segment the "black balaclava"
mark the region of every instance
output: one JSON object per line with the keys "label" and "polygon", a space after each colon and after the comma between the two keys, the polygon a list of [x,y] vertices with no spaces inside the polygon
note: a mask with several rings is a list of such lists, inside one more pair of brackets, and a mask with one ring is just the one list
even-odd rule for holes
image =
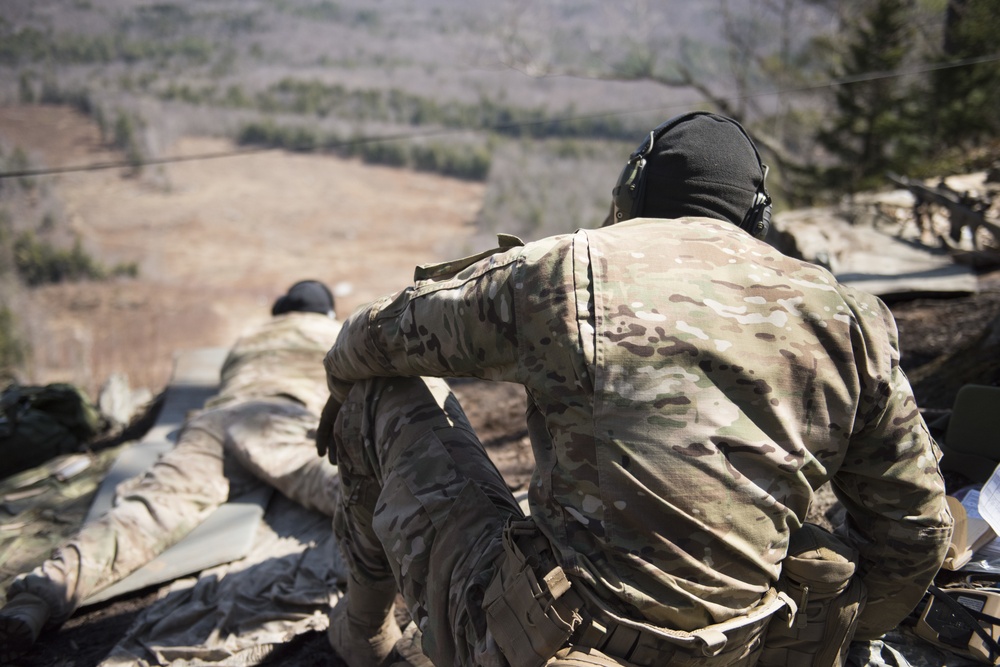
{"label": "black balaclava", "polygon": [[646,159],[644,201],[640,203],[640,216],[655,218],[676,218],[686,216],[701,216],[728,221],[739,226],[754,203],[756,193],[763,183],[764,173],[756,149],[744,132],[734,121],[714,114],[694,113],[676,119],[676,123],[657,139]]}
{"label": "black balaclava", "polygon": [[334,312],[334,298],[331,292],[323,283],[313,280],[304,280],[296,283],[282,296],[277,299],[272,308],[272,316],[278,315],[290,312],[310,312],[333,316]]}

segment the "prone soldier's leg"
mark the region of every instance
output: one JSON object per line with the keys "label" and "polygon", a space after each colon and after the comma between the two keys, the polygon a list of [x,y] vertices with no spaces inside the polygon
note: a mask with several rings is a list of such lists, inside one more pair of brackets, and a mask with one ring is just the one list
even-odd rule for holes
{"label": "prone soldier's leg", "polygon": [[56,628],[67,620],[82,601],[141,567],[189,532],[226,499],[229,492],[229,481],[226,477],[221,434],[217,421],[203,414],[185,427],[175,448],[163,455],[143,477],[125,482],[119,490],[113,507],[102,517],[86,524],[48,560],[31,572],[15,579],[8,591],[8,604],[0,612],[0,652],[13,654],[27,650],[35,640],[43,624]]}
{"label": "prone soldier's leg", "polygon": [[[486,646],[485,616],[481,608],[483,591],[492,578],[498,558],[503,554],[502,533],[507,518],[522,516],[516,501],[475,435],[456,398],[442,380],[414,378],[372,380],[356,384],[337,417],[336,440],[342,483],[342,502],[335,517],[335,528],[351,572],[346,603],[347,615],[389,613],[397,585],[422,635],[422,648],[437,666],[479,664],[497,656],[496,649]],[[351,665],[372,664],[376,659],[351,661]]]}
{"label": "prone soldier's leg", "polygon": [[226,452],[238,463],[240,468],[302,506],[329,516],[333,516],[340,483],[337,468],[324,457],[318,457],[316,453],[315,432],[319,418],[294,401],[277,399],[252,401],[226,409],[232,416],[225,427],[224,434]]}

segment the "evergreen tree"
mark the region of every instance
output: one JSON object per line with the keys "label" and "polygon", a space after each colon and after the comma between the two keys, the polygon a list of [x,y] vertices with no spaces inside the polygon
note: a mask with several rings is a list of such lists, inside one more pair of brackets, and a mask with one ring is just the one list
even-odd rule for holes
{"label": "evergreen tree", "polygon": [[837,162],[823,171],[823,186],[854,192],[882,185],[887,171],[907,171],[906,164],[921,151],[919,127],[921,115],[915,107],[916,96],[910,81],[894,76],[867,78],[851,83],[852,77],[869,77],[875,74],[895,72],[905,65],[913,37],[913,0],[879,0],[867,4],[858,22],[848,28],[848,39],[842,60],[833,72],[834,77],[845,82],[835,89],[835,107],[831,123],[819,132],[819,140]]}
{"label": "evergreen tree", "polygon": [[[929,110],[937,122],[933,133],[942,143],[964,147],[981,145],[986,140],[1000,137],[1000,61],[988,60],[937,71],[933,78],[933,107]],[[942,44],[942,60],[948,63],[973,60],[997,55],[1000,50],[1000,0],[948,0]]]}

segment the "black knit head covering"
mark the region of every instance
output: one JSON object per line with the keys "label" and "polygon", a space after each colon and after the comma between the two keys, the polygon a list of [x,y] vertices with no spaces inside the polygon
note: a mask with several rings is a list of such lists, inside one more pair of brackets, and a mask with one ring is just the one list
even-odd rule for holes
{"label": "black knit head covering", "polygon": [[727,221],[740,226],[755,202],[756,194],[763,189],[765,171],[755,147],[741,126],[732,119],[705,112],[694,112],[671,119],[652,132],[655,139],[645,158],[646,163],[643,169],[640,199],[635,202],[631,217],[672,218],[687,216],[702,216]]}
{"label": "black knit head covering", "polygon": [[332,316],[334,312],[334,298],[331,292],[323,283],[313,280],[305,280],[296,283],[290,287],[286,294],[277,299],[272,308],[272,317],[289,312],[312,312]]}

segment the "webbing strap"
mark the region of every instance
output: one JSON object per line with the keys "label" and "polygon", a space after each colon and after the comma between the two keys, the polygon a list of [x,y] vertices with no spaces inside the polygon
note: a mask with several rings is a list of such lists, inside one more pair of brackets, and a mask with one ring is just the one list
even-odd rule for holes
{"label": "webbing strap", "polygon": [[584,587],[580,587],[580,591],[589,602],[585,606],[591,610],[590,617],[594,616],[594,611],[599,610],[600,621],[595,618],[583,627],[575,641],[629,660],[633,651],[667,644],[697,651],[707,657],[713,657],[724,651],[729,643],[731,633],[759,623],[764,623],[780,609],[787,607],[793,619],[797,611],[797,605],[786,595],[771,589],[761,602],[747,614],[724,622],[689,632],[659,628],[649,624],[619,617],[606,608]]}
{"label": "webbing strap", "polygon": [[988,622],[1000,622],[1000,619],[971,610],[963,605],[948,594],[946,589],[942,589],[932,584],[927,591],[944,604],[971,630],[983,641],[989,652],[989,659],[993,661],[1000,656],[1000,646],[990,633],[985,630],[977,620],[977,616]]}

